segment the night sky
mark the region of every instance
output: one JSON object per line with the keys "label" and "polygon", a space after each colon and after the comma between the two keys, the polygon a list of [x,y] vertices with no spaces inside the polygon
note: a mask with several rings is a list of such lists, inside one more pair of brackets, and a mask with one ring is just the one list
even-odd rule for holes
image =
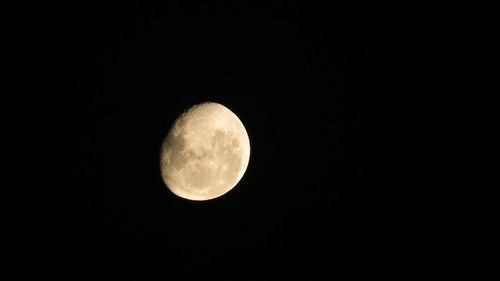
{"label": "night sky", "polygon": [[[93,274],[103,269],[112,274],[157,272],[170,280],[177,273],[193,276],[213,275],[232,280],[251,278],[262,281],[267,275],[324,274],[332,278],[386,275],[400,270],[406,274],[451,270],[469,248],[462,241],[474,218],[469,209],[478,182],[477,153],[467,149],[470,130],[474,131],[475,104],[469,93],[476,89],[473,78],[478,56],[469,55],[482,34],[473,32],[480,23],[471,20],[478,9],[454,2],[442,6],[416,7],[357,3],[320,5],[283,1],[212,1],[208,4],[179,1],[80,3],[72,3],[16,7],[17,27],[29,33],[14,36],[31,44],[19,44],[21,53],[36,49],[29,70],[40,74],[39,94],[32,104],[44,101],[43,132],[35,135],[47,152],[37,156],[46,160],[52,177],[50,198],[35,218],[34,234],[25,234],[25,239],[41,249],[33,256],[52,265],[43,269],[72,275]],[[219,102],[234,112],[243,122],[250,138],[251,154],[248,169],[239,184],[224,196],[203,203],[178,198],[166,188],[160,177],[159,156],[161,143],[177,116],[193,105],[205,101]]]}

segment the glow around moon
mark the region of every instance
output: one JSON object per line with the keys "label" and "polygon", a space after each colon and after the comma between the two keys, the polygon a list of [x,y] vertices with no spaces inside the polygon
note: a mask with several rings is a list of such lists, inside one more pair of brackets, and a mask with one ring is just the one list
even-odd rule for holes
{"label": "glow around moon", "polygon": [[250,154],[250,145],[248,135],[243,124],[235,114],[221,104],[209,102],[196,105],[180,116],[174,123],[163,143],[161,151],[160,162],[162,178],[167,187],[175,194],[183,198],[193,200],[208,200],[221,196],[233,188],[240,180],[245,172],[248,165]]}

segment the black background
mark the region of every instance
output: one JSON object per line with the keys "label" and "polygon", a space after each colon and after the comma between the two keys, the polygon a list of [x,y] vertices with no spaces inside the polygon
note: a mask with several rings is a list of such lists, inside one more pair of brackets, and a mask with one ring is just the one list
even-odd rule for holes
{"label": "black background", "polygon": [[[33,224],[22,236],[28,249],[19,256],[26,264],[47,262],[42,271],[78,275],[105,270],[113,274],[159,272],[166,278],[181,272],[185,276],[212,274],[236,280],[254,276],[258,281],[269,272],[292,275],[298,272],[343,277],[404,272],[411,275],[436,270],[455,271],[473,247],[465,242],[475,218],[470,209],[476,198],[478,153],[469,137],[476,133],[477,101],[471,93],[477,92],[478,62],[484,59],[482,44],[489,45],[479,27],[490,25],[493,12],[456,2],[435,6],[401,6],[357,3],[320,5],[282,1],[218,1],[207,4],[182,1],[72,3],[17,5],[12,20],[14,63],[11,72],[17,80],[22,108],[38,113],[27,122],[42,128],[29,138],[30,153],[52,178],[41,193],[50,198],[25,211]],[[239,116],[249,133],[252,152],[248,170],[237,187],[222,197],[207,202],[194,202],[175,197],[162,183],[158,162],[161,142],[175,118],[192,105],[207,101],[222,103]],[[23,86],[35,93],[28,103]],[[488,15],[478,22],[472,19],[483,11]],[[34,79],[27,84],[27,73]]]}

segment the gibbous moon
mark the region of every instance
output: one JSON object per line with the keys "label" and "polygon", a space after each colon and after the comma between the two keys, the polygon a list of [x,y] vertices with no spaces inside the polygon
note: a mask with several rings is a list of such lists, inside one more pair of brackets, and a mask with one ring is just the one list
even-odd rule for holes
{"label": "gibbous moon", "polygon": [[176,120],[162,144],[160,159],[161,173],[163,181],[173,193],[183,198],[191,200],[209,200],[220,196],[231,190],[240,180],[245,172],[248,165],[250,154],[250,145],[249,138],[244,126],[238,117],[231,111],[221,104],[209,102],[193,106]]}

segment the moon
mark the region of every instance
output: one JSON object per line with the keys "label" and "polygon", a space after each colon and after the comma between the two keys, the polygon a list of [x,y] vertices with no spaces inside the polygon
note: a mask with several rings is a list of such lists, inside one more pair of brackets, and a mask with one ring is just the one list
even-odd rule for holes
{"label": "moon", "polygon": [[186,199],[200,201],[213,199],[222,196],[236,186],[243,176],[247,168],[250,156],[250,144],[248,135],[242,122],[232,111],[220,104],[212,102],[207,102],[192,107],[176,119],[169,132],[163,141],[160,158],[161,176],[167,187],[176,195]]}

